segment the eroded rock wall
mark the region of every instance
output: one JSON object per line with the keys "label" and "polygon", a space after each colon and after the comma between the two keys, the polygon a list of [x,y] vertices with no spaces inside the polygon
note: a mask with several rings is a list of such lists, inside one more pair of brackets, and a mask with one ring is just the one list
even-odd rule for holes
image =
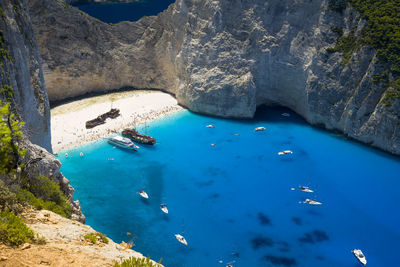
{"label": "eroded rock wall", "polygon": [[0,13],[1,47],[0,54],[1,60],[0,71],[0,78],[1,88],[0,95],[2,101],[6,101],[11,103],[11,110],[21,118],[18,118],[26,123],[23,129],[24,135],[19,145],[21,148],[26,150],[26,155],[20,159],[25,166],[24,171],[27,176],[34,176],[43,175],[49,177],[59,183],[69,200],[73,209],[73,213],[72,217],[77,220],[84,222],[85,218],[82,213],[79,201],[73,201],[72,197],[74,192],[73,188],[69,185],[69,181],[58,171],[62,164],[51,154],[50,123],[50,108],[41,66],[41,62],[29,14],[28,6],[26,0],[4,0],[0,2],[1,11]]}
{"label": "eroded rock wall", "polygon": [[346,36],[352,31],[358,34],[366,24],[353,9],[348,8],[342,13],[330,10],[327,0],[269,0],[178,0],[165,11],[154,17],[146,17],[136,22],[126,22],[110,25],[98,21],[74,8],[54,0],[31,0],[30,7],[35,31],[39,40],[39,49],[46,65],[45,77],[50,101],[60,100],[90,92],[121,88],[125,86],[163,89],[175,94],[179,102],[193,111],[225,117],[251,118],[259,104],[287,106],[313,124],[340,131],[351,137],[395,154],[400,154],[399,114],[400,104],[398,99],[388,107],[382,100],[385,96],[386,87],[372,81],[372,76],[381,70],[373,50],[365,47],[357,50],[346,63],[341,53],[328,53],[326,49],[335,45],[338,35],[332,29],[341,28]]}
{"label": "eroded rock wall", "polygon": [[0,5],[1,9],[0,26],[2,37],[2,41],[1,69],[0,80],[2,89],[1,96],[2,100],[6,100],[7,96],[7,91],[13,92],[13,96],[11,101],[13,109],[18,112],[25,123],[24,132],[30,141],[43,147],[51,152],[50,131],[50,113],[49,104],[42,71],[40,65],[40,58],[30,19],[27,3],[25,0],[1,0]]}

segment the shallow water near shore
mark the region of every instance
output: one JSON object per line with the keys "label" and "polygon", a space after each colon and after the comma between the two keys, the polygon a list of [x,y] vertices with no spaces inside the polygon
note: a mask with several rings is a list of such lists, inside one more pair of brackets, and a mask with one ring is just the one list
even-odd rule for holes
{"label": "shallow water near shore", "polygon": [[[134,249],[157,261],[162,257],[164,266],[226,266],[226,262],[234,262],[233,266],[302,266],[306,267],[335,266],[360,266],[350,249],[361,248],[368,259],[368,266],[398,266],[396,259],[400,237],[400,214],[398,210],[400,203],[400,159],[325,131],[310,126],[292,112],[281,108],[263,108],[258,111],[255,119],[247,121],[226,120],[198,115],[187,111],[175,114],[148,124],[148,134],[154,136],[159,143],[155,147],[143,145],[137,153],[113,147],[104,140],[59,153],[62,164],[61,170],[75,189],[75,199],[79,199],[88,224],[118,242],[134,239]],[[298,203],[307,198],[312,198],[322,202],[321,207]],[[179,243],[173,235],[177,233],[183,233],[188,243],[187,247]],[[310,186],[316,193],[305,193],[297,189],[299,185]],[[160,203],[168,203],[169,215],[163,214],[159,207]],[[144,200],[136,193],[143,188],[149,195],[149,200]],[[278,152],[287,149],[293,150],[293,155],[277,156]],[[254,132],[256,126],[263,126],[268,129],[263,132]],[[214,124],[216,129],[205,128],[209,124]],[[291,113],[290,117],[280,116],[285,112]],[[68,159],[61,155],[66,152],[70,153]],[[82,150],[84,157],[78,156]]]}

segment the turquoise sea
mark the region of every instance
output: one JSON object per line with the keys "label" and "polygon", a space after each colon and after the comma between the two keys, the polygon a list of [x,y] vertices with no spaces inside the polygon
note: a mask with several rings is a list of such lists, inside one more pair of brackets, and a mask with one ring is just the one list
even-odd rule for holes
{"label": "turquoise sea", "polygon": [[[361,248],[368,259],[368,266],[400,266],[397,260],[400,237],[400,162],[398,158],[349,140],[339,135],[311,127],[291,111],[281,108],[260,108],[252,121],[228,120],[194,114],[186,111],[149,123],[148,133],[156,138],[159,143],[154,146],[142,145],[137,153],[113,147],[104,140],[59,153],[58,159],[62,162],[61,170],[76,190],[75,198],[80,200],[89,225],[118,242],[134,240],[134,249],[156,260],[163,259],[164,266],[225,266],[229,262],[234,262],[232,266],[301,266],[305,267],[338,266],[356,267],[360,265],[352,254],[350,249]],[[321,207],[299,203],[307,198],[312,198],[322,202]],[[177,233],[183,233],[188,243],[187,247],[179,243],[173,235]],[[309,186],[316,193],[305,193],[297,189],[299,185]],[[169,211],[168,215],[163,214],[159,207],[160,203],[167,203]],[[149,200],[142,199],[137,193],[141,188],[149,194]],[[277,156],[278,151],[292,149],[293,155]],[[256,126],[266,126],[265,132],[254,132]],[[207,124],[215,124],[215,129],[206,128]],[[66,152],[70,153],[68,159],[61,155]],[[281,116],[285,112],[291,113],[290,117]],[[82,150],[84,157],[78,156]]]}
{"label": "turquoise sea", "polygon": [[128,3],[118,3],[96,4],[76,4],[75,6],[81,10],[98,19],[107,23],[117,23],[121,21],[135,21],[139,20],[142,16],[149,16],[156,15],[164,10],[172,3],[176,0],[141,0]]}

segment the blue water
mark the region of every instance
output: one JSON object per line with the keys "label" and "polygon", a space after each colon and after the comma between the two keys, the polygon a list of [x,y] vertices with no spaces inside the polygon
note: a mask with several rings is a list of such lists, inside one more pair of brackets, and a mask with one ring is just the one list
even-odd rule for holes
{"label": "blue water", "polygon": [[[149,134],[157,138],[159,143],[153,147],[142,145],[140,151],[132,152],[113,147],[104,140],[69,151],[69,158],[59,157],[62,164],[62,171],[76,189],[75,198],[80,200],[89,225],[118,242],[131,240],[126,233],[131,232],[135,245],[134,249],[156,260],[162,258],[165,266],[225,266],[226,262],[235,261],[234,266],[302,266],[306,267],[339,266],[355,267],[360,265],[349,250],[361,247],[367,258],[369,266],[399,266],[396,260],[400,246],[400,193],[400,163],[399,159],[331,133],[311,127],[290,111],[278,108],[270,109],[266,108],[258,111],[256,119],[248,121],[227,120],[197,115],[186,111],[149,124]],[[323,206],[312,206],[298,203],[308,197],[314,198],[322,202]],[[174,234],[183,232],[189,244],[186,248],[175,239]],[[307,185],[316,190],[315,194],[305,193],[296,189],[300,185]],[[136,192],[143,188],[151,197],[145,202]],[[288,148],[295,153],[288,156],[278,156],[277,152]],[[164,202],[168,204],[169,215],[163,214],[158,206]],[[255,126],[266,126],[266,132],[254,132]],[[281,112],[290,112],[292,117],[282,117]],[[215,129],[205,128],[209,124],[215,124]],[[80,151],[84,152],[84,158],[79,156]]]}
{"label": "blue water", "polygon": [[156,15],[161,12],[168,8],[171,3],[175,2],[175,0],[141,0],[141,1],[126,3],[118,3],[96,4],[80,4],[74,5],[79,8],[79,9],[100,20],[109,23],[117,23],[121,21],[135,21],[139,20],[142,16],[149,16]]}

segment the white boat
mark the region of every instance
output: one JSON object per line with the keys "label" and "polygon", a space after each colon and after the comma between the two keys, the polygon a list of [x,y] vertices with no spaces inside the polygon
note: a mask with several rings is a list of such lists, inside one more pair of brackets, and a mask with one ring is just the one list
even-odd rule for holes
{"label": "white boat", "polygon": [[283,155],[292,154],[294,153],[290,150],[284,150],[279,152],[278,151],[278,155]]}
{"label": "white boat", "polygon": [[148,199],[149,198],[148,194],[144,191],[143,190],[139,190],[139,192],[138,192],[140,196],[144,198],[144,199]]}
{"label": "white boat", "polygon": [[167,204],[162,204],[161,203],[160,208],[164,213],[168,214],[168,209],[166,205]]}
{"label": "white boat", "polygon": [[353,249],[352,252],[354,255],[359,261],[359,262],[365,266],[366,266],[367,262],[367,261],[363,253],[360,249]]}
{"label": "white boat", "polygon": [[314,191],[309,188],[310,187],[303,186],[299,186],[299,190],[305,192],[309,193],[313,193]]}
{"label": "white boat", "polygon": [[307,199],[302,203],[313,205],[322,205],[322,203],[311,199]]}
{"label": "white boat", "polygon": [[211,125],[207,125],[206,128],[215,128],[215,126],[210,124]]}
{"label": "white boat", "polygon": [[289,117],[291,115],[288,113],[282,113],[281,115],[285,117]]}
{"label": "white boat", "polygon": [[254,131],[263,131],[267,129],[264,127],[256,127]]}
{"label": "white boat", "polygon": [[183,236],[179,234],[175,234],[176,239],[181,243],[187,246],[188,244],[186,240]]}
{"label": "white boat", "polygon": [[129,139],[124,137],[118,136],[113,136],[108,138],[108,142],[113,145],[123,148],[134,150],[140,149],[138,148],[140,147],[136,145]]}

